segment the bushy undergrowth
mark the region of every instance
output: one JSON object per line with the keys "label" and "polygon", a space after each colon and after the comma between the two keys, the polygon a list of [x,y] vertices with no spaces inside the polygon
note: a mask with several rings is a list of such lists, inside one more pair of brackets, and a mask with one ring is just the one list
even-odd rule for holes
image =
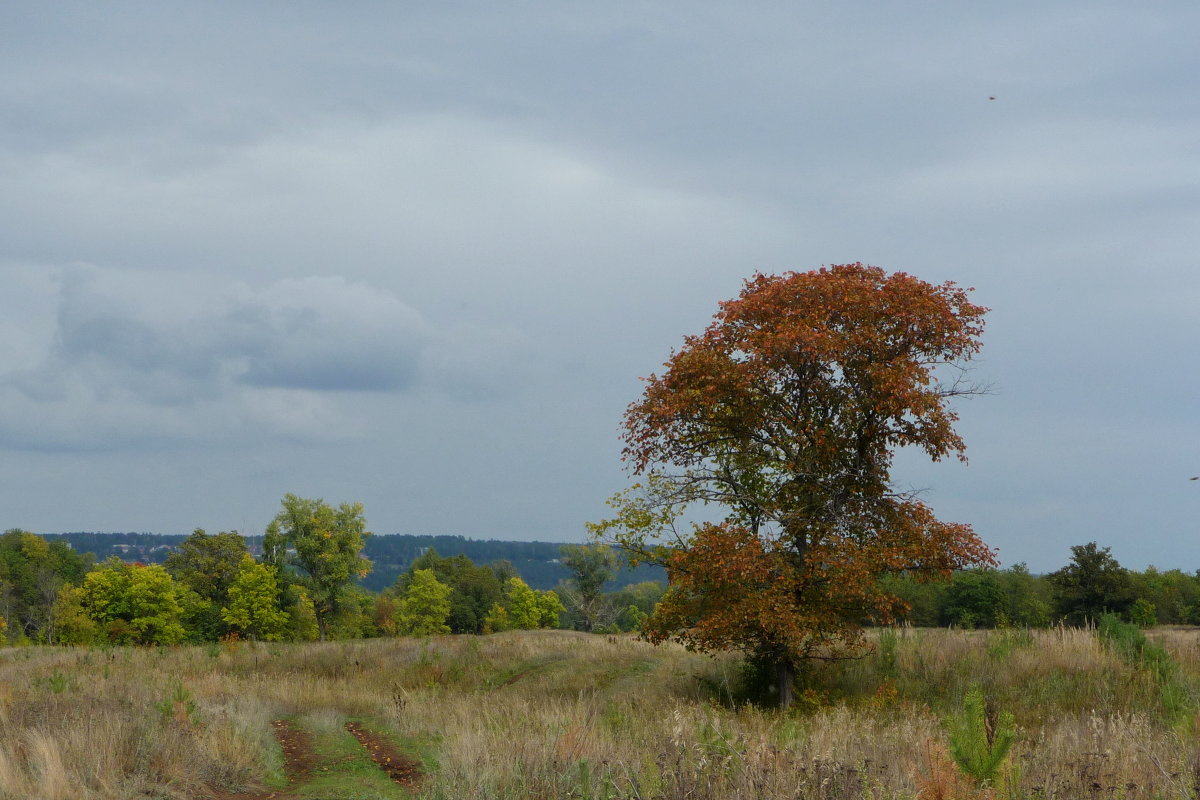
{"label": "bushy undergrowth", "polygon": [[[877,653],[855,661],[815,666],[807,672],[797,708],[787,714],[752,704],[736,692],[744,668],[735,656],[709,658],[674,647],[654,647],[634,639],[551,631],[351,642],[156,649],[113,648],[106,650],[27,648],[0,650],[0,798],[199,798],[212,791],[240,791],[280,779],[281,757],[270,722],[283,717],[333,737],[348,718],[369,719],[419,756],[429,772],[416,797],[479,800],[495,798],[764,798],[917,798],[990,796],[1007,798],[1192,797],[1200,781],[1198,741],[1180,718],[1196,712],[1189,693],[1200,665],[1200,632],[1155,632],[1133,647],[1088,630],[977,632],[903,629],[881,633]],[[1178,707],[1168,707],[1161,694],[1167,684],[1184,687]],[[955,755],[980,766],[974,779],[955,763]]]}
{"label": "bushy undergrowth", "polygon": [[1146,677],[1146,681],[1157,688],[1158,699],[1163,715],[1179,728],[1190,729],[1195,728],[1197,707],[1194,675],[1189,676],[1182,671],[1165,646],[1148,638],[1140,626],[1122,621],[1114,615],[1109,614],[1102,617],[1098,626],[1098,635],[1128,664],[1140,670]]}
{"label": "bushy undergrowth", "polygon": [[1166,649],[1162,646],[1149,640],[1140,626],[1122,621],[1115,614],[1105,614],[1101,618],[1097,628],[1098,635],[1128,663],[1146,670],[1159,680],[1167,681],[1175,677],[1175,664]]}

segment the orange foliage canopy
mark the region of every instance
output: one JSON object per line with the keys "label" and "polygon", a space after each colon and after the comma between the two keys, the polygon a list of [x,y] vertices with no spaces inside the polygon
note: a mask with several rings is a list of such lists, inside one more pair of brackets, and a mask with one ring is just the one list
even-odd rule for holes
{"label": "orange foliage canopy", "polygon": [[[892,488],[890,474],[894,454],[899,447],[919,447],[935,460],[965,452],[948,399],[980,391],[965,380],[967,362],[979,351],[985,308],[968,302],[968,291],[949,283],[935,286],[911,276],[859,263],[775,276],[754,275],[738,298],[724,302],[707,331],[687,338],[659,375],[647,377],[644,395],[626,410],[623,455],[635,473],[648,475],[646,494],[617,496],[618,518],[591,527],[644,557],[667,565],[672,586],[646,630],[652,640],[673,638],[700,650],[738,648],[779,663],[846,656],[861,645],[860,623],[890,621],[903,605],[880,587],[880,576],[905,572],[932,579],[966,566],[994,564],[993,554],[967,525],[940,523],[925,504]],[[729,516],[658,545],[682,508],[697,502],[721,504]]]}

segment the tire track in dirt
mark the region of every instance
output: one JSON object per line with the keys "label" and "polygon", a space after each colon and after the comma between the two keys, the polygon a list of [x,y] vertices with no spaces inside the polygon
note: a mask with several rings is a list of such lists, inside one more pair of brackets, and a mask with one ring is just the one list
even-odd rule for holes
{"label": "tire track in dirt", "polygon": [[[275,720],[272,724],[275,736],[283,752],[287,788],[258,792],[243,793],[213,792],[199,796],[205,800],[296,800],[295,790],[315,774],[321,761],[313,746],[312,737],[308,731],[285,720]],[[344,727],[363,746],[374,763],[394,782],[408,789],[416,788],[423,776],[423,770],[420,763],[404,754],[388,739],[365,728],[358,722],[347,722]]]}
{"label": "tire track in dirt", "polygon": [[313,773],[319,759],[313,746],[311,733],[284,720],[274,720],[273,725],[276,737],[283,749],[285,773],[290,786],[300,782]]}
{"label": "tire track in dirt", "polygon": [[423,776],[423,771],[420,763],[404,754],[388,739],[363,727],[360,723],[351,721],[345,724],[345,729],[354,736],[367,751],[374,763],[396,783],[406,788],[415,788]]}

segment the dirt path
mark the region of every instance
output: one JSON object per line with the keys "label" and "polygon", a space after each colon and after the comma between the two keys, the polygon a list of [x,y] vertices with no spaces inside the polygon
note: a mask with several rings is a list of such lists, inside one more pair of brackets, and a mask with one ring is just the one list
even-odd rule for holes
{"label": "dirt path", "polygon": [[366,729],[358,722],[347,722],[345,727],[364,747],[376,765],[382,770],[395,782],[407,788],[414,788],[419,782],[422,776],[422,768],[419,763],[399,751],[391,741]]}
{"label": "dirt path", "polygon": [[[311,735],[306,731],[284,720],[275,720],[272,724],[276,738],[280,743],[284,757],[284,767],[289,789],[301,783],[311,775],[318,761],[318,757],[312,745]],[[278,789],[259,793],[218,793],[206,795],[204,800],[291,800],[295,797],[287,790]]]}
{"label": "dirt path", "polygon": [[[287,788],[254,793],[237,793],[217,792],[203,795],[201,800],[296,800],[295,790],[314,775],[321,760],[313,746],[312,737],[309,732],[284,720],[275,720],[272,724],[284,756],[284,768],[288,783]],[[396,783],[406,788],[414,788],[419,782],[423,773],[421,765],[401,752],[390,740],[365,728],[358,722],[347,722],[344,728],[360,742],[376,765]]]}

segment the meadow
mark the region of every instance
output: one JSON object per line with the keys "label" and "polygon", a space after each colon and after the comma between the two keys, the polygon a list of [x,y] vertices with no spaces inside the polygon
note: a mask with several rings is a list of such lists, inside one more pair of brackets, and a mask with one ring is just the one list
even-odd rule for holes
{"label": "meadow", "polygon": [[[1086,628],[1037,631],[958,631],[931,629],[876,630],[877,651],[859,660],[820,666],[809,675],[798,705],[786,713],[746,703],[738,695],[742,669],[736,656],[707,657],[672,646],[655,647],[629,636],[591,635],[565,631],[516,631],[492,635],[278,644],[240,642],[164,648],[8,648],[0,651],[0,798],[57,800],[125,798],[301,798],[335,800],[414,797],[447,800],[507,798],[923,798],[1191,798],[1200,796],[1200,754],[1195,701],[1200,672],[1200,631],[1161,628],[1148,634],[1160,647],[1141,651]],[[948,733],[972,688],[982,689],[992,729],[1010,712],[1016,740],[991,785],[981,786],[954,764]],[[410,759],[399,784],[377,766],[355,733],[372,736],[396,760]]]}

